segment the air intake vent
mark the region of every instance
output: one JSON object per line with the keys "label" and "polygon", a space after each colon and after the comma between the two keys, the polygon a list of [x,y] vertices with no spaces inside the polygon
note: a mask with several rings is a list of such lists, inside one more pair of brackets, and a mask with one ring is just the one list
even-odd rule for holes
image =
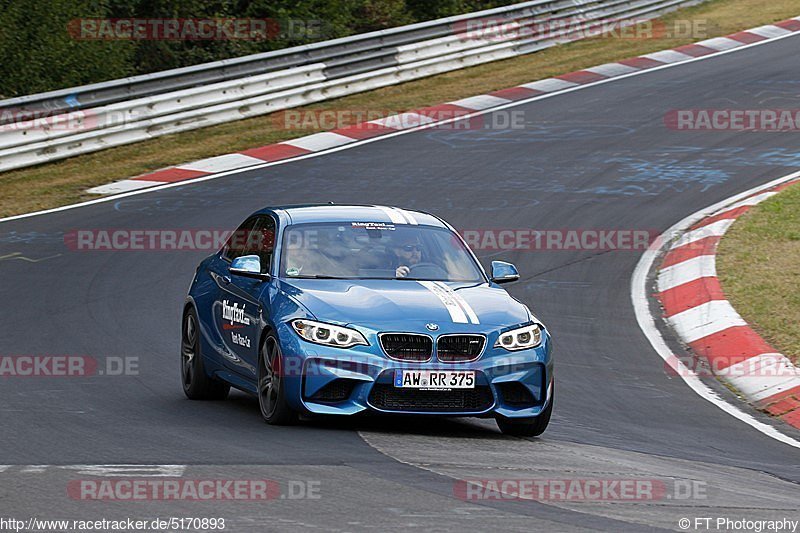
{"label": "air intake vent", "polygon": [[464,413],[485,411],[493,405],[494,399],[491,391],[488,386],[478,386],[473,389],[443,390],[425,390],[406,388],[397,388],[389,384],[376,383],[373,387],[369,399],[370,403],[376,408],[388,411],[407,412],[459,412]]}
{"label": "air intake vent", "polygon": [[538,403],[536,399],[527,387],[517,382],[510,382],[508,383],[501,383],[498,386],[503,402],[509,405],[517,407],[529,407]]}
{"label": "air intake vent", "polygon": [[329,403],[335,403],[347,400],[351,394],[356,384],[355,381],[348,379],[335,379],[323,387],[308,399],[316,402]]}

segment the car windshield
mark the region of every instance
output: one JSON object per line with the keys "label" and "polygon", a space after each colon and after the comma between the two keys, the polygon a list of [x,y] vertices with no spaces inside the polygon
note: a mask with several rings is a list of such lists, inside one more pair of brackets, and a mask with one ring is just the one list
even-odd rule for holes
{"label": "car windshield", "polygon": [[460,238],[449,229],[420,225],[403,225],[378,222],[353,221],[333,223],[311,223],[289,226],[284,233],[281,254],[281,274],[289,278],[380,279],[393,279],[464,282],[480,282],[485,280],[477,264]]}

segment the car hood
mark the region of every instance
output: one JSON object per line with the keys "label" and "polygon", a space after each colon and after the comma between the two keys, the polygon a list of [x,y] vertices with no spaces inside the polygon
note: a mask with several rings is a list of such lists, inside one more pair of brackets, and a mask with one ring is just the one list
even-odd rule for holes
{"label": "car hood", "polygon": [[428,323],[436,323],[442,331],[478,330],[482,326],[509,326],[527,322],[530,318],[527,308],[501,288],[484,283],[419,282],[408,280],[363,280],[285,279],[280,281],[280,289],[307,308],[318,320],[365,326],[378,330],[403,326],[405,331],[413,323],[423,326]]}

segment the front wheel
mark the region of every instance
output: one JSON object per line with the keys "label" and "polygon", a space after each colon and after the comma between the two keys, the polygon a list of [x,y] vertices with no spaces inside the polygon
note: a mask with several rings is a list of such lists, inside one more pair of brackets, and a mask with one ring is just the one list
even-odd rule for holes
{"label": "front wheel", "polygon": [[278,342],[275,337],[271,336],[266,339],[261,350],[258,377],[258,396],[261,413],[265,421],[272,425],[290,425],[296,423],[298,419],[298,414],[288,406],[285,396],[285,378],[282,368],[282,358]]}
{"label": "front wheel", "polygon": [[194,309],[190,307],[184,314],[182,326],[181,359],[181,370],[183,390],[186,396],[192,400],[223,400],[227,398],[230,388],[227,384],[216,380],[207,375],[204,368],[202,355],[200,351],[199,326],[197,315]]}
{"label": "front wheel", "polygon": [[541,435],[547,427],[551,417],[554,400],[554,383],[551,393],[551,397],[548,405],[544,411],[537,417],[514,419],[502,417],[501,416],[496,419],[496,423],[503,434],[522,437],[533,437]]}

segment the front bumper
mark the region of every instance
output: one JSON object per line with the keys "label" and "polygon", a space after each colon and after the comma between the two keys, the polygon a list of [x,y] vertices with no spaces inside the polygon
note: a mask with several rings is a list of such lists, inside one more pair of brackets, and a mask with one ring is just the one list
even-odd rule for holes
{"label": "front bumper", "polygon": [[[389,359],[377,343],[346,349],[330,349],[301,340],[291,330],[280,335],[287,372],[285,382],[287,400],[293,408],[313,414],[350,415],[364,412],[450,416],[502,416],[508,418],[538,417],[550,401],[553,372],[550,337],[545,330],[542,343],[534,349],[512,352],[492,347],[494,340],[490,338],[485,351],[478,360],[468,363],[442,363],[435,359],[426,363],[403,362]],[[475,372],[475,389],[426,390],[394,388],[394,371],[401,370],[470,370]]]}

